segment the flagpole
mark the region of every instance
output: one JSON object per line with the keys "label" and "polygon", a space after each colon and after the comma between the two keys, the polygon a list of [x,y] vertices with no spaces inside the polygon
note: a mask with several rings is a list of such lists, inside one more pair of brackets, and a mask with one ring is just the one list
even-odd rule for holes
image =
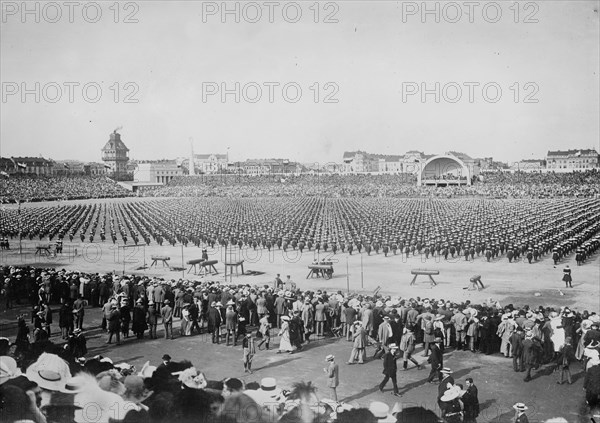
{"label": "flagpole", "polygon": [[18,200],[18,206],[19,226],[19,254],[22,255],[22,227],[21,208],[21,202],[22,201]]}

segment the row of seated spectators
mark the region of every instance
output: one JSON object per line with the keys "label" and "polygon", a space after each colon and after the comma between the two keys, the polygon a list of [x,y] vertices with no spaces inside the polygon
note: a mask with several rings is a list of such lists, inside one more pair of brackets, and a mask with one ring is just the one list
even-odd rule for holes
{"label": "row of seated spectators", "polygon": [[66,200],[96,198],[130,197],[131,193],[110,179],[104,176],[63,176],[51,177],[32,175],[12,175],[0,178],[0,202],[7,203],[14,203],[18,201],[34,202],[41,201]]}
{"label": "row of seated spectators", "polygon": [[146,189],[141,195],[161,197],[261,197],[271,196],[280,197],[310,196],[351,197],[439,197],[458,196],[504,198],[551,198],[564,196],[571,197],[592,197],[600,195],[600,172],[593,171],[563,174],[549,173],[530,173],[520,172],[514,173],[498,172],[485,174],[470,186],[429,187],[416,185],[417,177],[411,174],[383,175],[362,174],[358,175],[301,175],[297,176],[279,175],[250,176],[246,175],[212,175],[186,176],[175,178],[164,187]]}

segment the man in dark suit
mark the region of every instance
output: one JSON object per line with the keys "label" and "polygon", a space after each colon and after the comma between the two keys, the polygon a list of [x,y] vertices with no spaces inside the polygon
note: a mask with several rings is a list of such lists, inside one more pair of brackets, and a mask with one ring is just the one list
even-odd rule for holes
{"label": "man in dark suit", "polygon": [[524,333],[522,327],[517,327],[516,331],[512,333],[509,339],[509,342],[511,346],[511,351],[513,355],[513,371],[518,372],[524,371],[523,358],[522,360],[523,348],[523,343]]}
{"label": "man in dark suit", "polygon": [[430,374],[427,380],[430,383],[437,383],[433,380],[437,374],[440,382],[442,378],[440,371],[443,367],[443,355],[439,346],[443,341],[440,337],[435,338],[434,342],[431,346],[431,353],[429,357],[428,361],[431,365],[431,369]]}
{"label": "man in dark suit", "polygon": [[222,321],[221,316],[219,311],[216,307],[216,302],[213,301],[208,311],[208,317],[207,315],[208,323],[208,332],[212,334],[212,343],[219,343],[220,333],[220,326]]}
{"label": "man in dark suit", "polygon": [[172,330],[173,320],[173,310],[171,306],[169,300],[164,300],[164,306],[160,310],[161,316],[165,331],[165,339],[174,339]]}
{"label": "man in dark suit", "polygon": [[395,344],[388,344],[389,351],[384,355],[383,369],[383,373],[385,376],[379,387],[380,392],[383,392],[383,389],[389,380],[391,379],[393,384],[393,396],[401,396],[398,391],[397,380],[397,365],[396,361],[398,357],[396,354],[398,350],[398,346]]}
{"label": "man in dark suit", "polygon": [[466,391],[462,398],[464,406],[464,423],[475,423],[480,411],[479,407],[478,394],[478,390],[474,383],[472,378],[466,378]]}

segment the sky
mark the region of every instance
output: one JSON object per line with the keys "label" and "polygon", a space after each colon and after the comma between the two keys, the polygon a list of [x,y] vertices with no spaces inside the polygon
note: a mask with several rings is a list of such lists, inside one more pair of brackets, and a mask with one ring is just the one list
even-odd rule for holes
{"label": "sky", "polygon": [[134,159],[156,159],[189,156],[191,139],[196,153],[228,153],[231,162],[254,158],[283,158],[303,162],[341,162],[344,151],[360,150],[384,154],[402,154],[413,149],[436,155],[450,150],[507,162],[544,157],[549,149],[600,148],[599,26],[598,1],[546,1],[530,2],[408,2],[376,1],[221,2],[169,1],[75,3],[72,9],[62,3],[29,2],[25,11],[21,2],[3,2],[0,32],[0,78],[2,83],[0,147],[1,156],[42,156],[54,159],[101,160],[101,149],[117,126]]}

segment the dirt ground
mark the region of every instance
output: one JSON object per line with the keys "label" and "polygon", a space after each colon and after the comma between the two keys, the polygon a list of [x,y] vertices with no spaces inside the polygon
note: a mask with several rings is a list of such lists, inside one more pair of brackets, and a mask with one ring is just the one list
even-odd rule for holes
{"label": "dirt ground", "polygon": [[[192,246],[186,248],[156,245],[122,248],[108,242],[91,244],[65,241],[63,254],[56,257],[35,254],[37,244],[47,244],[47,240],[23,241],[20,255],[18,241],[11,240],[11,251],[1,251],[0,265],[31,265],[103,273],[109,272],[154,275],[172,279],[217,280],[234,284],[271,285],[276,274],[289,275],[300,289],[372,293],[377,290],[383,294],[473,302],[499,301],[501,305],[566,306],[578,310],[600,311],[600,259],[598,253],[590,258],[584,266],[577,266],[572,256],[555,266],[549,256],[532,265],[524,261],[509,264],[506,257],[488,262],[482,256],[466,263],[462,257],[449,261],[379,254],[337,254],[326,258],[334,262],[334,277],[330,280],[307,278],[308,266],[316,257],[313,252],[251,250],[234,248],[227,251],[209,249],[210,258],[218,260],[217,275],[198,276],[188,272],[187,260],[200,258],[202,249]],[[339,399],[366,406],[373,400],[381,400],[392,406],[397,400],[404,406],[418,404],[437,410],[436,400],[437,386],[425,382],[429,370],[399,372],[399,384],[403,398],[391,397],[391,382],[382,395],[376,386],[381,380],[382,361],[369,359],[366,365],[345,365],[352,345],[344,340],[327,338],[311,342],[302,353],[279,355],[272,351],[259,351],[254,363],[255,373],[247,376],[243,372],[241,348],[213,344],[203,335],[173,340],[128,340],[120,347],[105,345],[106,336],[99,331],[100,314],[98,309],[90,309],[86,316],[90,353],[110,356],[115,361],[125,361],[140,367],[147,360],[159,365],[161,354],[168,353],[176,360],[187,358],[204,371],[209,379],[221,379],[227,376],[259,381],[262,377],[275,376],[282,387],[289,387],[296,380],[313,380],[323,398],[329,395],[323,370],[325,355],[332,353],[340,365]],[[522,373],[513,373],[511,361],[498,355],[488,356],[450,350],[445,356],[445,366],[452,367],[456,381],[464,384],[465,377],[472,377],[478,387],[482,411],[478,422],[508,422],[514,416],[512,404],[523,401],[529,407],[528,414],[531,423],[562,415],[570,422],[589,421],[591,416],[586,410],[582,388],[583,374],[579,365],[574,365],[574,385],[556,385],[557,375],[546,368],[539,369],[533,381],[524,384]],[[224,276],[224,259],[228,262],[244,259],[244,269],[262,273],[254,276],[242,275]],[[0,334],[13,336],[15,310],[0,310]],[[426,276],[419,276],[413,286],[411,269],[439,269],[439,275],[433,277],[438,285],[432,286]],[[481,275],[486,288],[480,291],[465,289],[472,275]],[[572,269],[573,288],[563,288],[562,269],[568,263]],[[151,256],[169,256],[170,268],[152,264]],[[424,361],[421,353],[416,353],[417,360]]]}

